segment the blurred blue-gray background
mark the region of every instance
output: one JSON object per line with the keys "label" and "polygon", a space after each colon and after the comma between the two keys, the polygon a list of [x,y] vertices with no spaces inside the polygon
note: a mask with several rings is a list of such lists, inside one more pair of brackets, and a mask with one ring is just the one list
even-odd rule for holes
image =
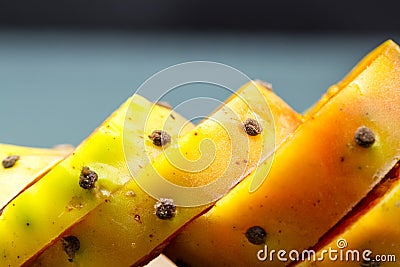
{"label": "blurred blue-gray background", "polygon": [[[390,38],[400,42],[400,18],[397,14],[399,5],[397,1],[364,1],[360,4],[337,1],[254,1],[240,2],[220,1],[216,3],[209,1],[154,1],[143,3],[136,1],[47,1],[0,1],[0,111],[1,117],[0,142],[43,147],[48,147],[61,143],[78,144],[147,79],[152,75],[169,66],[187,61],[204,60],[220,62],[238,69],[252,78],[265,80],[273,84],[274,91],[298,111],[302,111],[318,100],[328,86],[338,81],[367,53],[382,42]],[[222,101],[229,95],[223,89],[212,95]],[[196,106],[200,113],[211,112],[216,106]],[[204,96],[210,95],[210,89],[199,87]],[[167,99],[175,106],[174,99]]]}

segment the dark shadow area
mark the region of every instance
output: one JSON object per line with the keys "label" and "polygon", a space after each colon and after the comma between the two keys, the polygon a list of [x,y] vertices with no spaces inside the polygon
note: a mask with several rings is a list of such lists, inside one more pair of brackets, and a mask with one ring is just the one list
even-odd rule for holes
{"label": "dark shadow area", "polygon": [[400,28],[400,20],[398,14],[400,2],[395,0],[379,1],[368,0],[362,1],[336,1],[332,0],[324,1],[311,0],[307,1],[288,0],[262,1],[212,1],[208,0],[198,1],[171,0],[133,1],[123,0],[109,1],[105,0],[87,1],[76,0],[64,1],[53,1],[49,0],[37,1],[8,1],[0,1],[0,25],[4,27],[13,27],[35,28],[39,27],[52,28],[83,29],[159,30],[240,31],[275,31],[298,32],[310,31],[361,32],[398,32]]}

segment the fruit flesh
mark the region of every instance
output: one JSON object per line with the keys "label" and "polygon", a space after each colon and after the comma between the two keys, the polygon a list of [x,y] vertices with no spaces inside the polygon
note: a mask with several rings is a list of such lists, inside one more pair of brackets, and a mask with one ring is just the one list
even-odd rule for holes
{"label": "fruit flesh", "polygon": [[[1,255],[1,266],[20,266],[48,246],[67,229],[79,221],[89,212],[108,199],[111,193],[122,187],[132,177],[127,169],[122,151],[122,128],[124,124],[125,114],[130,101],[128,100],[68,157],[37,182],[8,204],[0,217],[0,232],[2,237],[0,241]],[[155,106],[140,96],[135,96],[135,104],[128,107],[138,111],[135,116],[150,116],[151,121],[148,127],[162,128],[171,111],[162,107]],[[79,177],[83,166],[87,166],[98,174],[98,180],[94,189],[90,190],[85,190],[79,186]],[[182,117],[174,113],[177,127],[172,129],[165,127],[173,137],[178,136],[179,130],[186,131],[191,127]],[[137,138],[132,140],[132,148],[135,148],[135,143],[143,141],[142,137],[151,134],[133,125],[130,129]],[[148,147],[147,155],[151,158],[160,153],[157,147]],[[151,114],[147,111],[152,109]]]}
{"label": "fruit flesh", "polygon": [[[383,195],[371,201],[364,209],[360,209],[356,214],[348,219],[349,223],[344,227],[340,227],[337,232],[328,239],[332,240],[316,250],[316,261],[307,260],[294,266],[303,267],[313,266],[317,267],[332,266],[333,263],[336,266],[350,266],[359,267],[361,262],[365,260],[374,259],[379,262],[382,258],[382,266],[398,266],[398,261],[400,257],[400,228],[397,226],[400,219],[400,210],[399,206],[400,192],[400,187],[399,172],[394,181],[388,181],[387,184],[378,189],[384,191]],[[344,256],[333,262],[329,257],[322,257],[323,250],[329,250],[329,248],[335,249],[342,252]],[[345,240],[347,246],[338,248],[338,241]],[[353,259],[349,251],[357,251]],[[371,254],[362,254],[367,250],[371,251]]]}
{"label": "fruit flesh", "polygon": [[0,167],[0,186],[1,190],[0,199],[0,210],[4,208],[7,204],[21,192],[37,181],[39,179],[58,163],[66,157],[73,149],[67,147],[60,149],[49,149],[25,147],[6,144],[0,144],[0,160],[12,155],[18,155],[20,158],[13,167],[9,168]]}
{"label": "fruit flesh", "polygon": [[[300,120],[298,115],[270,90],[258,84],[251,82],[242,87],[239,91],[225,102],[229,104],[224,105],[199,125],[190,134],[182,136],[178,141],[178,145],[173,149],[167,149],[162,157],[145,166],[136,177],[143,178],[141,182],[150,182],[145,186],[152,186],[152,189],[167,187],[168,184],[156,179],[149,179],[145,177],[161,177],[165,180],[176,185],[203,188],[194,192],[186,188],[174,196],[174,200],[180,205],[187,206],[197,206],[202,197],[208,198],[208,194],[213,194],[210,203],[224,194],[252,170],[258,164],[266,158],[268,154],[272,153],[276,144],[281,142],[298,124]],[[256,118],[261,124],[264,130],[260,135],[252,136],[247,135],[243,128],[243,122],[249,118]],[[156,191],[157,197],[165,197],[162,191]],[[216,181],[218,181],[213,188],[207,186]]]}
{"label": "fruit flesh", "polygon": [[[120,190],[110,196],[110,201],[101,205],[76,225],[68,230],[66,234],[81,237],[82,253],[77,253],[72,266],[101,266],[107,265],[122,266],[137,265],[150,259],[164,246],[166,241],[179,229],[191,219],[205,210],[209,206],[189,207],[178,207],[176,216],[170,220],[164,221],[157,218],[153,213],[155,201],[149,195],[137,193],[139,189],[134,181],[130,181]],[[250,115],[251,109],[259,113],[266,108],[264,99],[254,100],[262,94],[269,103],[273,116],[277,119],[275,128],[268,127],[264,123],[265,138],[275,130],[277,142],[281,142],[286,137],[298,126],[302,118],[291,109],[280,99],[269,90],[261,86],[250,83],[239,90],[238,96],[234,96],[227,100],[225,108],[217,110],[211,117],[218,120],[220,124],[210,124],[208,119],[202,123],[179,140],[180,151],[188,157],[196,158],[199,152],[195,150],[204,138],[215,140],[217,145],[222,147],[229,143],[226,135],[214,134],[221,129],[219,125],[223,125],[227,128],[235,126],[237,134],[248,138],[239,127],[241,122]],[[34,262],[34,266],[71,266],[67,260],[58,242],[49,248]],[[166,176],[175,172],[174,181],[182,182],[175,177],[182,177],[187,175],[181,170],[176,169],[161,155],[152,161],[158,170],[163,172]],[[208,168],[196,174],[190,174],[193,180],[200,182],[205,179],[217,175],[222,166],[210,166],[214,168]],[[249,168],[254,168],[260,153],[260,139],[255,139],[251,145],[249,161],[253,164]],[[218,163],[228,156],[229,150],[219,149],[223,154],[216,154],[214,162]],[[236,175],[242,175],[243,167],[235,164]],[[236,117],[226,116],[226,110],[234,111]],[[267,119],[269,115],[264,113],[260,119]],[[133,197],[129,192],[136,192]],[[208,150],[203,148],[203,152]]]}
{"label": "fruit flesh", "polygon": [[[308,118],[277,151],[270,171],[264,183],[256,192],[249,194],[248,189],[250,181],[246,179],[233,189],[208,212],[191,223],[174,239],[165,254],[175,260],[180,260],[192,266],[285,266],[289,263],[276,260],[265,262],[257,260],[257,253],[265,246],[250,244],[245,236],[246,230],[253,226],[262,226],[267,233],[266,244],[269,251],[282,249],[289,251],[293,249],[302,250],[315,245],[321,237],[355,206],[383,177],[395,164],[400,159],[400,153],[397,148],[400,137],[400,110],[398,104],[400,100],[400,52],[398,46],[389,40],[371,53],[348,77],[350,77],[337,92],[331,94],[307,114]],[[374,131],[377,138],[376,143],[368,149],[360,147],[354,142],[354,132],[363,124]],[[258,169],[263,168],[261,164]]]}

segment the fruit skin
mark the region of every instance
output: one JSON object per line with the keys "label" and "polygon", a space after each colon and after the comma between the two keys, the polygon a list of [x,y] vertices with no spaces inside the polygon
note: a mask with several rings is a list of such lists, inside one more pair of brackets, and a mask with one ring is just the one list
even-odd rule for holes
{"label": "fruit skin", "polygon": [[[128,108],[135,109],[137,118],[150,116],[149,127],[161,128],[170,113],[168,109],[156,106],[139,96],[135,96],[135,104],[129,107],[130,99],[115,112],[88,138],[68,157],[37,182],[8,204],[0,217],[0,233],[2,237],[0,241],[0,266],[20,266],[36,255],[62,235],[68,228],[80,221],[83,217],[102,203],[109,200],[111,193],[117,190],[130,180],[131,176],[127,168],[123,152],[122,139],[122,129],[124,125],[125,115]],[[79,179],[81,171],[85,165],[97,173],[98,179],[94,189],[86,190],[79,186]],[[130,147],[134,149],[139,142],[144,142],[141,138],[151,133],[149,129],[144,129],[138,126],[133,125],[128,130],[132,132],[134,138]],[[181,127],[187,121],[177,114],[174,114],[178,127],[173,129],[166,128],[172,136],[176,137]],[[157,147],[149,146],[146,151],[148,156],[152,158],[161,152]],[[136,194],[142,193],[137,190]]]}
{"label": "fruit skin", "polygon": [[26,147],[7,144],[0,144],[0,161],[11,155],[17,155],[20,157],[13,167],[5,169],[3,166],[0,166],[0,186],[1,190],[0,199],[0,209],[2,209],[14,198],[21,192],[37,181],[59,162],[65,158],[68,154],[72,152],[72,148],[65,146],[62,148],[50,149]]}
{"label": "fruit skin", "polygon": [[[265,246],[251,244],[246,238],[245,233],[251,226],[260,226],[267,232],[266,243],[269,251],[283,249],[287,251],[294,249],[301,251],[312,246],[362,199],[383,177],[395,164],[400,158],[398,143],[400,139],[400,92],[400,49],[394,42],[388,41],[376,49],[349,74],[346,82],[339,85],[337,92],[332,93],[306,115],[307,119],[283,145],[277,149],[271,169],[263,184],[256,192],[249,194],[248,189],[250,182],[247,178],[232,190],[209,211],[185,227],[164,252],[174,260],[180,260],[194,266],[285,266],[289,262],[270,261],[264,262],[257,260],[257,252]],[[369,148],[359,147],[354,140],[354,134],[358,127],[365,125],[373,130],[377,139],[374,145]],[[259,165],[258,170],[265,167]]]}
{"label": "fruit skin", "polygon": [[382,54],[382,52],[386,47],[395,46],[397,45],[391,40],[387,40],[386,42],[382,44],[380,49],[375,49],[368,54],[360,60],[357,64],[342,80],[335,84],[329,87],[327,91],[320,99],[320,100],[306,111],[304,112],[303,117],[307,118],[311,117],[333,97],[337,94],[344,88],[354,81],[353,80],[363,72],[371,63],[373,61]]}
{"label": "fruit skin", "polygon": [[[172,219],[164,220],[159,219],[154,213],[154,207],[155,201],[150,196],[140,193],[138,187],[134,181],[130,181],[121,189],[110,195],[110,201],[102,204],[80,222],[68,230],[65,234],[81,237],[82,254],[78,252],[72,264],[68,262],[61,248],[59,241],[49,248],[34,262],[33,266],[106,266],[126,266],[143,264],[159,253],[171,237],[184,225],[190,220],[202,213],[209,206],[189,207],[177,207],[176,215]],[[249,83],[241,88],[236,95],[226,101],[226,106],[216,111],[211,115],[213,119],[218,119],[219,124],[210,123],[211,119],[205,121],[178,140],[181,153],[190,158],[195,158],[199,155],[196,149],[203,139],[208,138],[215,141],[218,146],[225,148],[229,142],[226,134],[218,134],[221,125],[235,129],[234,135],[242,136],[247,144],[249,136],[241,129],[241,122],[250,115],[250,108],[259,113],[267,108],[264,99],[258,99],[260,94],[268,100],[272,113],[277,120],[274,128],[269,127],[264,123],[264,136],[260,136],[256,139],[250,141],[250,161],[252,165],[246,168],[254,168],[260,153],[260,138],[269,138],[272,130],[277,133],[277,142],[281,142],[286,137],[301,123],[301,117],[271,91],[258,84]],[[186,182],[181,179],[189,174],[173,168],[168,160],[167,162],[163,154],[152,161],[158,170],[171,177],[172,172],[176,173],[172,180],[187,186],[190,181]],[[220,166],[214,164],[209,168],[191,176],[193,181],[203,182],[202,181],[218,174]],[[223,164],[225,158],[231,156],[229,150],[220,148],[221,154],[216,155],[215,164]],[[234,164],[237,176],[243,172],[243,166],[241,161],[241,165]],[[232,118],[224,112],[233,112],[236,116]],[[269,115],[265,111],[261,119],[268,119]],[[208,149],[203,147],[203,153]],[[170,150],[176,150],[167,148],[166,153]],[[134,196],[129,192],[135,192]]]}

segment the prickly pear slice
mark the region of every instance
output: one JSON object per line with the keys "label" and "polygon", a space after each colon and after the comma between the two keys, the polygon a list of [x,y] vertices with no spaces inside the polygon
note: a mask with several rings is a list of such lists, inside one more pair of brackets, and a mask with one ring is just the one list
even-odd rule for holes
{"label": "prickly pear slice", "polygon": [[[277,149],[270,172],[261,187],[254,193],[249,193],[250,180],[246,179],[232,190],[209,211],[188,225],[178,236],[166,250],[166,254],[176,261],[184,262],[192,266],[286,266],[290,260],[277,260],[277,252],[282,249],[288,252],[292,250],[302,251],[316,244],[318,240],[357,204],[378,183],[400,158],[398,143],[400,136],[400,50],[394,42],[388,41],[376,49],[349,74],[346,82],[340,83],[335,92],[331,92],[307,114],[308,118],[281,147]],[[265,248],[274,255],[270,259],[270,254],[266,255]],[[289,256],[280,254],[281,259]],[[261,164],[258,169],[265,167]]]}
{"label": "prickly pear slice", "polygon": [[[217,147],[214,161],[208,168],[196,173],[189,173],[177,168],[165,159],[165,155],[161,155],[153,161],[156,168],[167,178],[186,186],[210,180],[210,177],[218,177],[222,169],[226,168],[226,159],[232,159],[231,151],[227,147],[232,146],[230,138],[243,141],[245,145],[241,154],[235,156],[243,158],[233,160],[232,179],[243,174],[257,165],[262,143],[261,138],[270,138],[275,132],[276,138],[271,141],[282,142],[299,124],[302,118],[271,91],[261,85],[250,83],[239,90],[237,95],[228,99],[225,105],[212,114],[210,119],[203,122],[178,141],[180,151],[189,158],[196,159],[200,153],[196,150],[205,139],[212,140]],[[73,264],[84,266],[98,266],[103,265],[126,266],[143,264],[159,253],[168,240],[186,223],[204,211],[210,205],[205,205],[197,207],[177,207],[175,216],[170,219],[163,220],[154,215],[156,200],[142,192],[134,181],[130,181],[120,190],[112,194],[109,202],[104,203],[64,234],[80,237],[82,251],[75,254]],[[55,245],[47,249],[35,262],[38,266],[71,266],[59,240]],[[241,124],[253,113],[259,114],[258,120],[262,123],[263,131],[261,136],[248,137]],[[271,127],[270,117],[266,110],[266,102],[269,104],[275,123],[275,127]],[[207,154],[207,147],[202,146],[202,153]],[[191,180],[183,179],[189,175]],[[244,149],[249,149],[249,153],[245,153]],[[149,170],[145,170],[142,174],[147,174]],[[251,143],[247,144],[249,138]],[[170,153],[167,148],[166,153]]]}
{"label": "prickly pear slice", "polygon": [[396,166],[382,182],[368,194],[368,196],[359,203],[354,210],[341,220],[317,245],[313,247],[314,254],[309,257],[299,257],[298,261],[305,260],[294,266],[298,267],[306,267],[311,266],[315,267],[342,266],[352,266],[356,267],[363,266],[398,266],[398,260],[400,257],[400,228],[397,226],[400,219],[400,210],[399,206],[400,194],[400,177],[399,166]]}
{"label": "prickly pear slice", "polygon": [[[130,180],[131,176],[126,166],[122,145],[122,130],[128,107],[135,110],[135,116],[149,118],[148,127],[144,129],[140,126],[132,125],[126,130],[131,131],[133,139],[130,144],[131,149],[135,149],[141,141],[155,129],[164,128],[175,140],[180,130],[184,132],[192,127],[180,115],[173,113],[174,120],[173,127],[163,124],[170,115],[170,110],[153,104],[139,96],[135,96],[134,104],[129,106],[130,99],[124,104],[89,137],[68,157],[54,168],[41,179],[8,204],[0,217],[0,232],[2,237],[0,242],[1,266],[20,266],[48,246],[70,227],[80,221],[83,217],[102,203],[108,201],[111,194]],[[161,152],[160,148],[149,143],[147,147],[147,154],[151,159]]]}
{"label": "prickly pear slice", "polygon": [[4,144],[0,144],[0,159],[2,162],[2,166],[0,166],[0,186],[1,190],[0,199],[0,210],[4,208],[7,204],[21,192],[34,183],[49,171],[53,167],[67,156],[72,151],[72,147],[66,147],[59,149],[53,149],[35,148]]}

